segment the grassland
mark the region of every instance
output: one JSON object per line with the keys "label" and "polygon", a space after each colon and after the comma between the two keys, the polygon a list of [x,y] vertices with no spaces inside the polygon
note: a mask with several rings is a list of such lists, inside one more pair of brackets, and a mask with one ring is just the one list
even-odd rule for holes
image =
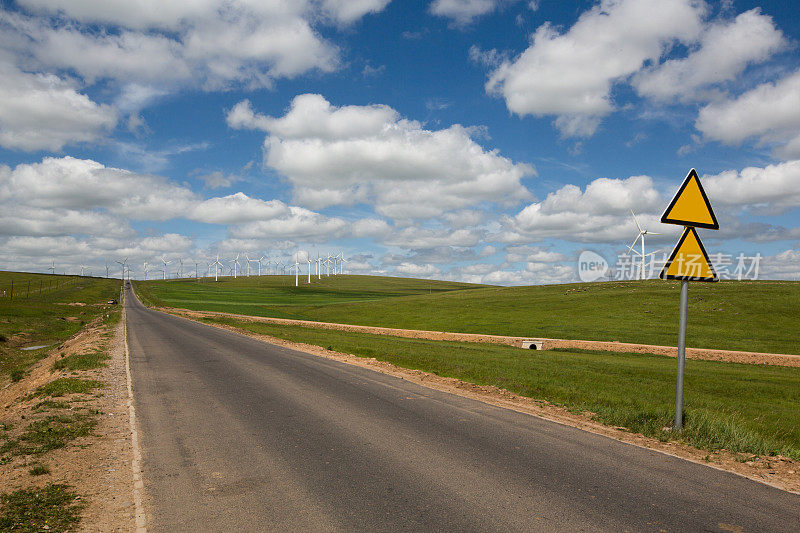
{"label": "grassland", "polygon": [[[119,297],[120,280],[111,279],[46,275],[10,272],[0,272],[0,384],[10,379],[17,381],[22,378],[30,365],[42,357],[55,345],[75,334],[87,323],[101,315],[106,314],[114,307],[105,303],[110,299]],[[14,284],[14,296],[12,300],[10,292],[12,280]],[[36,346],[43,347],[31,350],[23,349]]]}
{"label": "grassland", "polygon": [[482,385],[493,385],[525,396],[563,406],[577,412],[589,412],[595,420],[663,440],[678,439],[708,451],[721,449],[760,456],[779,454],[800,461],[800,369],[692,360],[686,361],[685,428],[680,434],[665,429],[673,425],[675,382],[675,359],[656,355],[597,352],[552,351],[534,352],[506,346],[408,339],[356,333],[238,321],[230,318],[214,317],[206,321],[231,325],[251,331],[365,357],[371,357],[407,368],[417,369]]}
{"label": "grassland", "polygon": [[[221,311],[241,314],[365,325],[471,333],[628,342],[674,346],[676,342],[679,292],[678,283],[658,280],[519,287],[496,287],[421,280],[364,276],[335,276],[294,287],[294,277],[284,276],[222,278],[220,282],[183,280],[136,282],[137,294],[147,303],[187,309]],[[800,283],[784,281],[724,281],[716,284],[692,283],[689,294],[688,345],[694,347],[800,354]]]}

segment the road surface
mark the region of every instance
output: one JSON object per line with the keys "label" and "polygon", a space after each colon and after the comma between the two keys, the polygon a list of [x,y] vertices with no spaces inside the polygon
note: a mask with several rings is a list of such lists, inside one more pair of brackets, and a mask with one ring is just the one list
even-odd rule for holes
{"label": "road surface", "polygon": [[149,530],[158,531],[638,531],[797,531],[800,526],[800,497],[731,474],[527,415],[416,385],[388,375],[272,345],[236,334],[144,308],[129,290],[125,300],[132,375],[141,442]]}

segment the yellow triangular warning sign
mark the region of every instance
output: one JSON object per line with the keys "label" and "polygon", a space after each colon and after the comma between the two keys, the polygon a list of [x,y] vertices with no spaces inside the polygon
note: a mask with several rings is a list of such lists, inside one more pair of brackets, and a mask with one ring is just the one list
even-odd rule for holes
{"label": "yellow triangular warning sign", "polygon": [[693,281],[702,281],[713,282],[718,281],[717,275],[709,259],[708,255],[699,238],[694,227],[687,227],[681,237],[659,276],[662,279],[671,279]]}
{"label": "yellow triangular warning sign", "polygon": [[718,230],[719,226],[711,205],[701,184],[695,169],[691,169],[675,196],[661,217],[661,223],[667,223]]}

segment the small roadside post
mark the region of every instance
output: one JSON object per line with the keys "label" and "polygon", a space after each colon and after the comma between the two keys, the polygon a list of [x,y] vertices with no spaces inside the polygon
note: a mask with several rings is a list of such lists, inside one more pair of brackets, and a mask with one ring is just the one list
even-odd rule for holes
{"label": "small roadside post", "polygon": [[719,225],[707,196],[701,184],[695,169],[691,169],[661,218],[662,223],[675,224],[684,226],[684,231],[658,277],[665,280],[681,280],[680,299],[675,413],[674,429],[683,429],[683,401],[686,331],[688,312],[688,291],[689,281],[715,282],[720,280],[696,231],[696,227],[718,230]]}

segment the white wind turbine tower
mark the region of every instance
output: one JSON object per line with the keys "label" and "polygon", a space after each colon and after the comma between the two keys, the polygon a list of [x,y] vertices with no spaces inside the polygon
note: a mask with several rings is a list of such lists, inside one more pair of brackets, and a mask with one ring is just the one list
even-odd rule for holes
{"label": "white wind turbine tower", "polygon": [[240,266],[239,262],[239,258],[240,254],[236,254],[238,255],[231,261],[233,270],[234,278],[235,280],[237,277],[238,271],[238,267]]}
{"label": "white wind turbine tower", "polygon": [[343,274],[343,264],[349,262],[342,256],[341,260],[340,273]]}
{"label": "white wind turbine tower", "polygon": [[84,276],[84,271],[85,267],[82,263],[81,266],[81,274],[79,275]]}
{"label": "white wind turbine tower", "polygon": [[262,255],[257,261],[258,261],[258,265],[259,267],[258,273],[259,277],[261,276],[262,262],[264,260],[265,256]]}
{"label": "white wind turbine tower", "polygon": [[217,254],[217,257],[215,261],[209,264],[215,266],[215,282],[219,281],[218,280],[218,277],[219,267],[224,265],[219,261],[219,254]]}
{"label": "white wind turbine tower", "polygon": [[144,280],[147,280],[147,275],[149,271],[147,261],[144,261],[143,264]]}
{"label": "white wind turbine tower", "polygon": [[122,270],[122,274],[121,278],[124,282],[125,276],[125,266],[127,262],[128,258],[127,257],[122,261],[116,261],[117,263],[121,265]]}
{"label": "white wind turbine tower", "polygon": [[51,272],[54,276],[55,274],[55,272],[54,259],[53,259],[51,268],[50,266],[49,268],[48,266],[48,270],[51,270]]}
{"label": "white wind turbine tower", "polygon": [[[645,272],[645,261],[647,256],[651,256],[661,250],[658,250],[645,254],[645,235],[660,235],[660,233],[650,232],[642,228],[634,212],[631,210],[632,215],[639,232],[636,238],[629,247],[629,252],[633,253],[639,256],[641,261],[640,274],[640,279],[642,280],[646,279]],[[639,240],[641,238],[641,252],[634,250],[633,248]]]}
{"label": "white wind turbine tower", "polygon": [[311,284],[311,274],[312,274],[311,270],[311,266],[312,260],[310,259],[310,255],[311,254],[307,253],[308,273],[308,284]]}
{"label": "white wind turbine tower", "polygon": [[164,274],[163,279],[166,280],[167,278],[167,265],[171,263],[171,261],[166,261],[163,255],[161,260],[164,265]]}
{"label": "white wind turbine tower", "polygon": [[105,264],[106,272],[106,278],[110,277],[109,276],[109,266],[107,262],[107,260]]}
{"label": "white wind turbine tower", "polygon": [[293,266],[294,266],[296,277],[296,287],[299,286],[299,261],[298,263],[299,256],[299,252],[297,252],[293,255],[295,255],[295,262]]}
{"label": "white wind turbine tower", "polygon": [[316,260],[316,265],[318,280],[321,279],[321,260],[319,254],[319,250],[318,252],[318,256]]}
{"label": "white wind turbine tower", "polygon": [[182,278],[183,276],[183,260],[181,259],[179,259],[179,267],[177,275],[178,273],[178,278]]}

